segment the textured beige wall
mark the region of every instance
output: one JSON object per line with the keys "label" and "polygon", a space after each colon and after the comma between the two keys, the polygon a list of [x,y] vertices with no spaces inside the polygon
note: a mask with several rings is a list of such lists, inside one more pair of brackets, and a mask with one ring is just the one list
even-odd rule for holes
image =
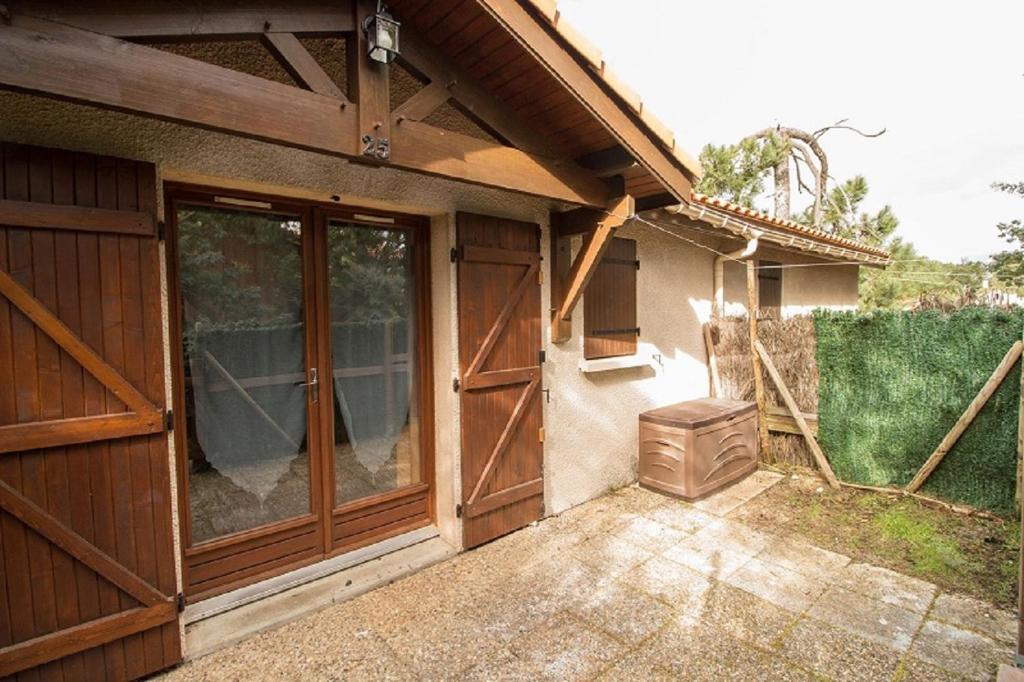
{"label": "textured beige wall", "polygon": [[642,367],[583,374],[578,367],[582,356],[583,303],[578,305],[573,316],[572,337],[567,343],[549,346],[544,385],[551,390],[551,402],[546,407],[546,496],[549,511],[559,512],[613,488],[637,480],[637,429],[639,412],[662,405],[708,395],[708,378],[701,323],[709,318],[713,255],[640,223],[620,230],[618,236],[636,239],[640,269],[638,273],[638,323],[641,329],[639,353],[660,356],[660,362]]}

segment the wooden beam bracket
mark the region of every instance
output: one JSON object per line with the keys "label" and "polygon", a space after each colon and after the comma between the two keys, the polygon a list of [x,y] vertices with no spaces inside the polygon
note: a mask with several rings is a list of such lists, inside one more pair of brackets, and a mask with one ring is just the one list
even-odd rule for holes
{"label": "wooden beam bracket", "polygon": [[[566,342],[571,337],[571,315],[616,231],[623,224],[635,216],[635,202],[632,196],[626,195],[610,201],[606,210],[580,209],[562,215],[557,219],[558,225],[552,225],[552,293],[551,297],[552,309],[551,342],[556,343]],[[569,234],[583,232],[580,223],[589,224],[583,247],[574,261],[568,266],[569,251],[567,241]]]}

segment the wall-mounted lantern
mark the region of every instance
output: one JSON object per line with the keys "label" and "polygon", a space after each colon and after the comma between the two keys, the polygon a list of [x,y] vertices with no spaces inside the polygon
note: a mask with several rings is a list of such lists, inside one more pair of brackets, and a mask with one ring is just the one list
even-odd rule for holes
{"label": "wall-mounted lantern", "polygon": [[378,8],[375,15],[367,17],[364,28],[366,33],[368,44],[368,55],[370,59],[383,64],[390,64],[399,54],[399,36],[400,22],[396,21],[387,11],[382,3],[378,3]]}

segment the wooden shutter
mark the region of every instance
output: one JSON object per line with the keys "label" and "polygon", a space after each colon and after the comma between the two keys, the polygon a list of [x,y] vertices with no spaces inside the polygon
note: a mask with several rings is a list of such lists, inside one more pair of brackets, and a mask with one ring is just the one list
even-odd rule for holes
{"label": "wooden shutter", "polygon": [[770,261],[758,261],[758,303],[759,315],[775,318],[779,317],[781,310],[782,278],[782,271],[779,263]]}
{"label": "wooden shutter", "polygon": [[535,224],[461,213],[457,217],[459,342],[461,395],[463,533],[465,547],[475,546],[524,526],[542,517],[543,463],[540,349],[541,331],[539,227]]}
{"label": "wooden shutter", "polygon": [[636,354],[639,331],[637,319],[637,279],[639,264],[636,253],[636,240],[614,237],[584,292],[584,358],[589,359]]}
{"label": "wooden shutter", "polygon": [[158,251],[155,225],[156,183],[153,165],[0,143],[0,678],[10,675],[26,679],[127,679],[145,676],[181,660],[176,604],[167,441],[163,423],[164,373]]}

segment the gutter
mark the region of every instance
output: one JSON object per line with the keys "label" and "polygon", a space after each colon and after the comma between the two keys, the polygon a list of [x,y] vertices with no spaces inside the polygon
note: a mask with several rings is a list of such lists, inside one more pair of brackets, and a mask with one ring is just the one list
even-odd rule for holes
{"label": "gutter", "polygon": [[744,247],[735,251],[717,256],[714,262],[714,297],[712,301],[712,319],[718,319],[724,314],[725,304],[724,279],[724,264],[726,260],[742,261],[751,257],[757,250],[761,233],[757,231],[753,231],[751,236]]}
{"label": "gutter", "polygon": [[747,239],[756,231],[762,238],[784,248],[809,251],[839,260],[859,261],[867,266],[883,268],[889,264],[889,259],[864,253],[842,246],[822,243],[809,238],[751,223],[706,206],[700,206],[687,203],[681,203],[676,205],[664,207],[663,211],[671,215],[682,215],[698,222],[702,222],[728,231]]}

